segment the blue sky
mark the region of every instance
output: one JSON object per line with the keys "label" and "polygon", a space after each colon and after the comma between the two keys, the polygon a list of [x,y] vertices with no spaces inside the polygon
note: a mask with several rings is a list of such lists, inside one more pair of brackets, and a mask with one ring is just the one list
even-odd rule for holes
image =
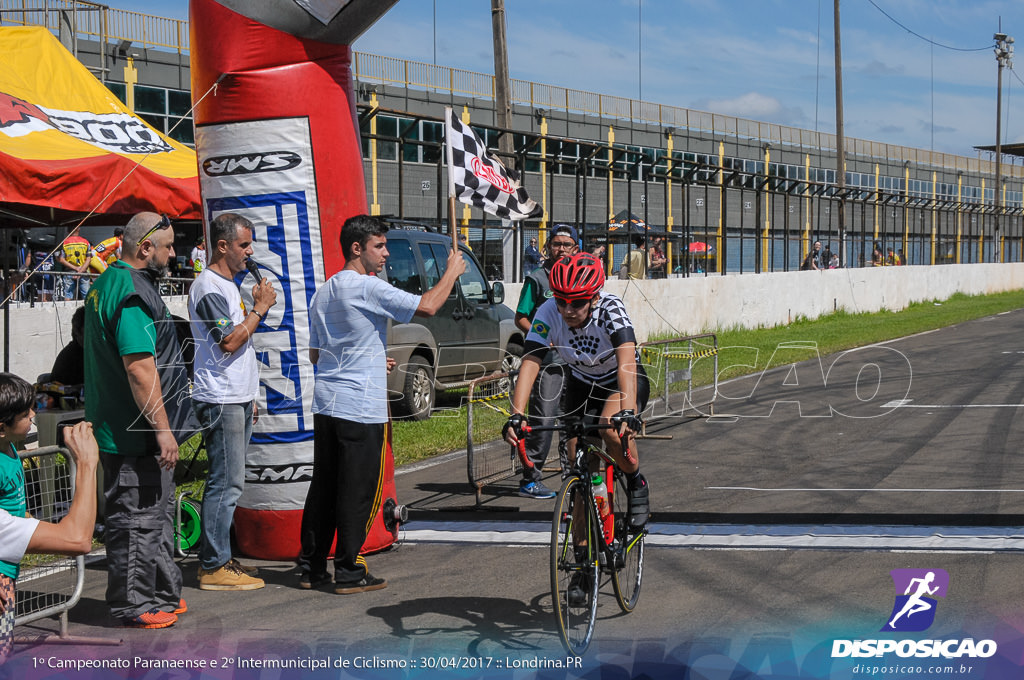
{"label": "blue sky", "polygon": [[[515,78],[720,113],[826,132],[835,131],[835,105],[832,1],[825,0],[506,0],[510,72]],[[865,0],[841,1],[845,132],[851,137],[974,156],[973,145],[994,143],[997,67],[991,40],[1002,21],[1002,32],[1024,38],[1024,2],[1014,0]],[[438,64],[489,73],[493,72],[490,0],[402,0],[355,43],[355,50],[427,62]],[[1006,69],[1003,76],[1003,142],[1024,141],[1024,78]],[[111,6],[186,19],[187,0],[112,0]]]}

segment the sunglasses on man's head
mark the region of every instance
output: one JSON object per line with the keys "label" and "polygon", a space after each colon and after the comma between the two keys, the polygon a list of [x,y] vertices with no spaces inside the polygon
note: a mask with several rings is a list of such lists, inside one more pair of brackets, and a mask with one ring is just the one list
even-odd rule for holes
{"label": "sunglasses on man's head", "polygon": [[590,299],[584,299],[566,300],[555,296],[556,306],[560,308],[564,308],[567,306],[574,310],[579,310],[586,306],[590,301]]}
{"label": "sunglasses on man's head", "polygon": [[161,218],[150,230],[146,232],[142,238],[137,241],[137,246],[151,237],[155,232],[172,226],[169,218],[166,214],[162,214]]}

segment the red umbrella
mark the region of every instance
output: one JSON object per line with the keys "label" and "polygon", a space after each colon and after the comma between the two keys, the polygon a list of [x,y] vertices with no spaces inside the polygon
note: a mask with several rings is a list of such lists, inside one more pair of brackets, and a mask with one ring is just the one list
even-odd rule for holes
{"label": "red umbrella", "polygon": [[689,252],[694,254],[699,253],[704,253],[708,252],[709,248],[707,243],[703,242],[696,241],[689,244]]}

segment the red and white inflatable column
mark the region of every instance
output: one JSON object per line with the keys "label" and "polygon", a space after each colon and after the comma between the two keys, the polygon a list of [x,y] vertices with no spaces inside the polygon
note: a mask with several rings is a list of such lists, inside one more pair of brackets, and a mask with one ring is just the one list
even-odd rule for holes
{"label": "red and white inflatable column", "polygon": [[[299,524],[312,467],[312,417],[313,371],[308,359],[308,307],[314,291],[345,264],[338,243],[342,222],[367,210],[359,130],[355,111],[350,46],[324,39],[340,35],[350,41],[352,30],[329,31],[351,17],[360,33],[394,3],[368,0],[335,3],[339,8],[332,17],[313,17],[293,3],[226,0],[190,0],[191,71],[202,204],[206,224],[220,212],[241,212],[257,226],[254,257],[279,293],[277,302],[256,334],[255,343],[261,364],[259,418],[247,455],[245,488],[235,515],[236,538],[244,554],[263,559],[293,559],[299,554]],[[364,548],[364,553],[388,547],[397,537],[397,525],[388,530],[379,514]],[[395,490],[389,435],[383,506],[394,504]],[[309,30],[292,30],[294,26],[312,26],[318,39],[300,36]],[[274,10],[285,16],[275,18],[266,14]]]}

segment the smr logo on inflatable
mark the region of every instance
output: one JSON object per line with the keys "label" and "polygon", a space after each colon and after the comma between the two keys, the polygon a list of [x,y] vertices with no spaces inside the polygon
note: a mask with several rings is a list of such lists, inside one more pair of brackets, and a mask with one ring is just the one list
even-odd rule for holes
{"label": "smr logo on inflatable", "polygon": [[205,174],[212,177],[220,176],[285,171],[298,166],[302,161],[301,155],[288,151],[274,151],[268,152],[221,156],[208,159],[201,164]]}

